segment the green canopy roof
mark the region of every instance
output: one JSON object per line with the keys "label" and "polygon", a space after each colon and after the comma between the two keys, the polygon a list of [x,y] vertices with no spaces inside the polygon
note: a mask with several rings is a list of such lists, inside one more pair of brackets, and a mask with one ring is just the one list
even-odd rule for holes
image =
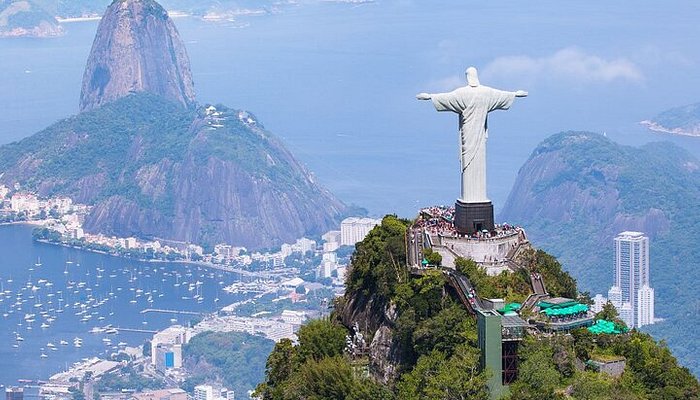
{"label": "green canopy roof", "polygon": [[576,304],[561,308],[548,308],[541,311],[543,313],[548,316],[564,316],[576,314],[586,312],[588,311],[588,306],[584,304],[576,303]]}
{"label": "green canopy roof", "polygon": [[510,303],[506,304],[503,308],[497,310],[499,313],[504,314],[513,313],[517,311],[521,308],[521,304],[520,303],[512,302],[514,303]]}
{"label": "green canopy roof", "polygon": [[626,328],[618,328],[614,322],[609,321],[600,319],[601,320],[597,320],[595,324],[587,328],[591,333],[596,334],[620,334],[628,331]]}

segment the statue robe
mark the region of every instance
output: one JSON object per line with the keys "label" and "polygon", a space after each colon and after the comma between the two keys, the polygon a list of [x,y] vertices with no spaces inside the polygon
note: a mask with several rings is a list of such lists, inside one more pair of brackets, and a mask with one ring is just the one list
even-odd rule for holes
{"label": "statue robe", "polygon": [[514,92],[503,91],[480,85],[475,87],[469,86],[459,88],[449,93],[431,94],[431,100],[437,111],[451,111],[459,114],[460,137],[461,185],[461,202],[472,203],[490,202],[486,194],[486,143],[488,135],[487,126],[488,113],[495,110],[508,110],[516,97]]}

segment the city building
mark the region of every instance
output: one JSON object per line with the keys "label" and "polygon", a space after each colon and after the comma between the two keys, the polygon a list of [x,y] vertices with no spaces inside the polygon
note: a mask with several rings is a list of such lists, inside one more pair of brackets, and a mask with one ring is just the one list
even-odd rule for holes
{"label": "city building", "polygon": [[598,294],[593,298],[593,305],[591,306],[591,310],[596,314],[602,311],[603,307],[608,301],[608,299],[603,296],[604,295]]}
{"label": "city building", "polygon": [[609,289],[608,294],[608,301],[609,301],[617,308],[621,307],[622,301],[622,296],[621,289],[617,286],[613,286]]}
{"label": "city building", "polygon": [[130,399],[135,400],[188,400],[187,394],[185,391],[179,388],[168,388],[170,389],[154,390],[146,391],[132,394]]}
{"label": "city building", "polygon": [[23,388],[23,400],[39,400],[42,398],[41,395],[41,388],[39,385],[35,384],[31,384],[29,385],[25,385]]}
{"label": "city building", "polygon": [[324,242],[329,243],[336,243],[340,244],[341,242],[341,231],[330,231],[326,233],[321,237]]}
{"label": "city building", "polygon": [[6,394],[5,400],[23,400],[24,396],[24,393],[23,388],[13,387],[7,387],[5,392]]}
{"label": "city building", "polygon": [[[615,250],[615,269],[614,284],[608,297],[618,310],[620,316],[630,328],[653,323],[653,290],[649,286],[649,238],[640,232],[625,231],[617,235],[614,240]],[[640,295],[645,296],[643,309],[640,309]],[[644,315],[644,322],[640,320],[640,315]]]}
{"label": "city building", "polygon": [[194,400],[214,400],[214,388],[209,385],[199,385],[194,388],[194,397],[193,395]]}
{"label": "city building", "polygon": [[650,325],[654,323],[654,289],[644,284],[638,291],[638,299],[637,320],[638,326]]}
{"label": "city building", "polygon": [[363,240],[366,236],[373,228],[381,223],[381,220],[366,218],[349,217],[341,222],[341,245],[346,246],[346,245],[353,246],[357,243]]}
{"label": "city building", "polygon": [[19,212],[26,212],[33,213],[39,211],[40,206],[38,198],[34,194],[28,193],[15,193],[11,198],[11,207],[12,211]]}
{"label": "city building", "polygon": [[163,372],[169,369],[173,369],[182,368],[182,344],[159,343],[155,349],[156,355],[156,361],[155,366],[158,371]]}
{"label": "city building", "polygon": [[[161,361],[166,363],[170,359],[165,354],[169,351],[173,353],[172,368],[179,368],[182,364],[182,356],[181,347],[179,353],[177,352],[174,345],[181,345],[186,344],[189,340],[187,329],[178,325],[174,325],[154,334],[151,344],[151,364],[159,368],[158,361],[159,354],[162,358]],[[178,353],[179,354],[179,360],[177,359]]]}
{"label": "city building", "polygon": [[634,313],[630,302],[622,302],[621,306],[617,307],[620,319],[629,327],[634,327]]}
{"label": "city building", "polygon": [[302,325],[306,319],[306,313],[302,311],[283,310],[282,315],[281,313],[281,318],[285,323],[298,326]]}

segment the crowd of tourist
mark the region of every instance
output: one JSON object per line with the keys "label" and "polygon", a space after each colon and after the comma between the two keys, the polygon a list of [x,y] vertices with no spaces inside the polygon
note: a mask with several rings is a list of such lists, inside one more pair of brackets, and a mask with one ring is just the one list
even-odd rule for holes
{"label": "crowd of tourist", "polygon": [[454,214],[455,210],[454,207],[436,206],[421,209],[419,217],[414,226],[415,228],[422,229],[433,235],[458,235],[453,224]]}
{"label": "crowd of tourist", "polygon": [[493,232],[486,231],[476,232],[470,236],[466,236],[458,233],[453,225],[455,211],[455,207],[439,206],[432,206],[421,209],[419,217],[413,228],[421,229],[432,235],[463,237],[479,240],[504,237],[522,233],[522,228],[505,223],[498,225],[497,224]]}

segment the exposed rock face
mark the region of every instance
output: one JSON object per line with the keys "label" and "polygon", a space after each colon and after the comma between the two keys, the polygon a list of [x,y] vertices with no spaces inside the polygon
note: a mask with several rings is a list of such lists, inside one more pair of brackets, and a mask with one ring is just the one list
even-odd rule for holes
{"label": "exposed rock face", "polygon": [[[597,288],[610,286],[613,237],[621,231],[630,230],[645,232],[659,247],[678,232],[682,224],[693,226],[700,216],[690,204],[697,198],[700,185],[699,162],[685,151],[668,143],[656,143],[637,148],[619,145],[598,134],[586,132],[568,132],[552,136],[538,146],[520,170],[515,184],[500,215],[500,220],[525,225],[532,242],[557,255],[585,288]],[[665,268],[657,277],[666,273]]]}
{"label": "exposed rock face", "polygon": [[262,128],[252,115],[220,106],[213,112],[213,108],[184,109],[153,95],[137,94],[115,101],[95,110],[70,118],[20,142],[0,147],[0,182],[10,185],[17,183],[44,196],[67,195],[77,202],[95,206],[84,222],[87,231],[121,236],[153,237],[202,244],[230,243],[255,249],[289,243],[305,235],[320,234],[337,226],[347,207],[314,181],[312,176],[276,138]]}
{"label": "exposed rock face", "polygon": [[386,385],[393,385],[399,375],[399,369],[403,362],[401,351],[397,340],[395,340],[394,329],[397,316],[396,305],[384,303],[374,296],[365,296],[359,293],[345,297],[348,301],[340,306],[337,311],[342,324],[350,329],[357,324],[362,329],[365,336],[373,338],[369,344],[369,371],[374,379]]}
{"label": "exposed rock face", "polygon": [[174,24],[167,14],[166,10],[153,0],[114,0],[107,10],[99,25],[84,75],[80,103],[80,111],[92,110],[107,103],[136,92],[146,92],[158,95],[188,107],[195,104],[195,96],[189,60],[184,45]]}

